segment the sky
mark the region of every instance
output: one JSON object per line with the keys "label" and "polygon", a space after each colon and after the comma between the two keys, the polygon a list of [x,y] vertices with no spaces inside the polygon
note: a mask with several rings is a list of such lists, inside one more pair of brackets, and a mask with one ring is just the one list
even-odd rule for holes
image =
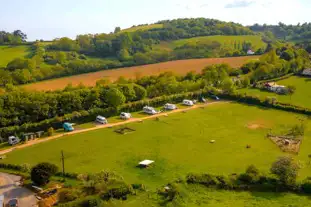
{"label": "sky", "polygon": [[287,24],[294,24],[307,22],[311,22],[311,15],[308,15],[311,10],[311,0],[0,0],[1,4],[0,9],[0,29],[11,32],[19,28],[28,35],[28,40],[42,39],[47,40],[66,36],[74,39],[79,34],[109,33],[113,31],[115,27],[127,28],[138,24],[153,23],[161,20],[181,18],[194,18],[199,17],[219,19],[219,20],[236,22],[245,25],[251,25],[255,23],[264,24],[277,24],[279,21]]}

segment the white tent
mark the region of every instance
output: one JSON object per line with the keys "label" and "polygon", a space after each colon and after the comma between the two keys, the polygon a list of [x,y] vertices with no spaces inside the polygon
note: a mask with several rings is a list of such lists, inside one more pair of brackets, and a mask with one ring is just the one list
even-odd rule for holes
{"label": "white tent", "polygon": [[140,164],[138,165],[146,167],[155,162],[151,160],[144,160],[138,163]]}

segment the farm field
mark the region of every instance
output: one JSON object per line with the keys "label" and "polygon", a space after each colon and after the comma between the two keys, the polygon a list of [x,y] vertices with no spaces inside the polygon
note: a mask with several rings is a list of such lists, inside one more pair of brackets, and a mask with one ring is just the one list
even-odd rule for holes
{"label": "farm field", "polygon": [[170,42],[163,42],[160,44],[155,46],[154,48],[157,49],[161,49],[172,50],[175,48],[180,47],[186,44],[191,43],[201,42],[203,43],[207,41],[209,42],[212,41],[216,41],[220,43],[222,48],[223,47],[227,47],[233,49],[234,47],[234,43],[236,42],[241,44],[245,41],[247,42],[251,42],[254,49],[255,50],[266,47],[266,43],[263,42],[260,36],[252,35],[247,35],[243,36],[208,36],[191,38],[187,39],[183,39]]}
{"label": "farm field", "polygon": [[292,97],[284,95],[277,95],[279,94],[259,90],[251,88],[247,89],[244,89],[238,90],[242,93],[246,93],[250,95],[259,96],[263,98],[268,97],[276,97],[278,101],[295,105],[303,107],[311,108],[311,92],[310,94],[309,90],[311,87],[311,79],[309,78],[303,77],[293,76],[289,78],[276,82],[280,85],[286,85],[284,86],[292,85],[296,87],[296,90]]}
{"label": "farm field", "polygon": [[23,58],[28,55],[30,48],[31,47],[24,45],[26,46],[0,46],[0,67],[6,67],[9,62],[16,58]]}
{"label": "farm field", "polygon": [[163,24],[151,24],[149,25],[137,26],[121,30],[119,33],[130,32],[135,32],[139,30],[142,31],[144,31],[156,28],[163,28]]}
{"label": "farm field", "polygon": [[[263,109],[232,103],[225,103],[209,106],[203,109],[200,108],[182,113],[171,114],[167,117],[161,117],[158,122],[154,119],[146,120],[142,123],[134,123],[126,125],[137,131],[122,136],[113,131],[119,127],[96,130],[70,136],[20,149],[15,150],[7,155],[7,159],[1,162],[17,164],[28,163],[32,165],[47,160],[60,166],[60,151],[64,150],[66,161],[66,171],[71,172],[97,172],[104,169],[112,170],[120,174],[130,183],[143,183],[148,187],[154,189],[168,182],[177,177],[183,177],[190,172],[206,172],[216,174],[226,174],[243,172],[248,165],[253,164],[263,171],[268,172],[271,164],[279,156],[286,155],[265,136],[271,129],[275,133],[283,133],[298,122],[300,115],[268,109]],[[311,167],[307,164],[309,161],[308,156],[311,143],[311,121],[306,121],[307,130],[299,155],[294,157],[300,161],[303,167],[300,172],[300,180],[311,175]],[[136,167],[138,162],[145,159],[155,160],[155,165],[147,169],[140,169]],[[251,145],[250,149],[246,149],[246,145]],[[210,140],[217,140],[213,145]]]}
{"label": "farm field", "polygon": [[105,78],[113,81],[117,80],[121,76],[128,78],[135,78],[138,76],[143,76],[156,75],[161,73],[170,71],[179,74],[185,74],[191,71],[194,71],[198,73],[205,67],[209,65],[225,63],[229,64],[233,67],[238,67],[250,60],[259,58],[259,56],[247,56],[243,57],[221,58],[211,58],[199,59],[183,60],[173,61],[155,64],[139,66],[109,70],[105,70],[97,72],[79,75],[56,79],[44,81],[26,85],[20,86],[28,90],[53,90],[62,89],[71,83],[74,87],[82,83],[87,86],[94,86],[98,80]]}

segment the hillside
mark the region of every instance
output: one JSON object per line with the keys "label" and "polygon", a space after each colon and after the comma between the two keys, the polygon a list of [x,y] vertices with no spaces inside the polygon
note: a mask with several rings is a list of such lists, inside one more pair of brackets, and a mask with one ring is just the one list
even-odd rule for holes
{"label": "hillside", "polygon": [[144,31],[150,30],[152,29],[163,28],[163,24],[151,24],[149,25],[133,26],[133,27],[121,30],[119,33],[131,32]]}
{"label": "hillside", "polygon": [[77,86],[81,83],[86,86],[94,86],[98,80],[105,79],[111,81],[116,81],[119,77],[132,78],[134,79],[138,77],[154,75],[158,75],[165,72],[172,72],[176,74],[183,75],[189,72],[194,71],[197,73],[201,72],[203,68],[209,65],[225,63],[233,67],[239,67],[243,64],[250,60],[254,60],[259,58],[259,56],[247,56],[245,57],[221,58],[192,59],[190,60],[185,60],[173,61],[161,63],[142,66],[137,66],[126,68],[122,68],[111,70],[107,70],[91,73],[85,74],[62,78],[44,81],[21,86],[25,89],[30,90],[45,90],[43,91],[61,89],[65,88],[68,84],[72,84],[73,86]]}
{"label": "hillside", "polygon": [[24,58],[30,55],[31,48],[29,47],[31,46],[24,45],[22,46],[0,46],[0,68],[2,67],[6,67],[9,62],[16,58]]}

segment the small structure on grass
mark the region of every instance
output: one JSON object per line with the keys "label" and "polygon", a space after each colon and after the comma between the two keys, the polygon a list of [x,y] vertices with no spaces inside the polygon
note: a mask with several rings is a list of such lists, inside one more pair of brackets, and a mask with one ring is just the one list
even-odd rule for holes
{"label": "small structure on grass", "polygon": [[302,75],[307,76],[311,76],[311,68],[307,68],[309,69],[304,69],[302,73]]}
{"label": "small structure on grass", "polygon": [[215,143],[215,140],[210,140],[210,143]]}
{"label": "small structure on grass", "polygon": [[123,127],[115,130],[116,133],[123,134],[123,135],[129,133],[136,131],[137,130],[127,127]]}
{"label": "small structure on grass", "polygon": [[300,149],[300,145],[302,140],[301,137],[297,138],[299,137],[282,136],[272,135],[268,134],[267,137],[273,142],[284,152],[289,152],[293,153],[298,154],[298,153]]}
{"label": "small structure on grass", "polygon": [[144,160],[140,162],[139,162],[138,166],[143,168],[147,168],[148,167],[155,162],[151,160]]}

